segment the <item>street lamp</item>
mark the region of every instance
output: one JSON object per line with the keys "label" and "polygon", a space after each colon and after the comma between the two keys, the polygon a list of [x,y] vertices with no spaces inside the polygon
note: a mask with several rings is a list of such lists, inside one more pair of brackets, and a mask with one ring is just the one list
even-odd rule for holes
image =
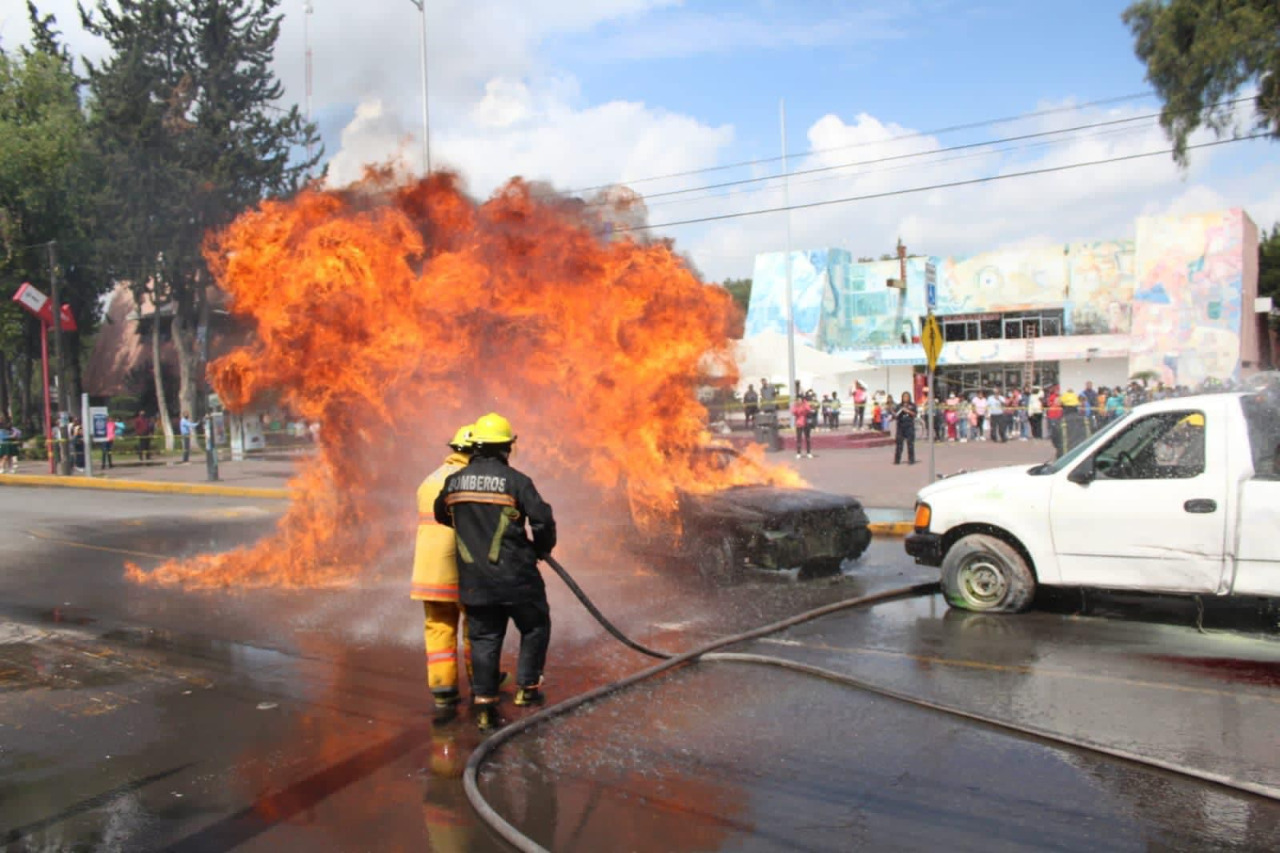
{"label": "street lamp", "polygon": [[430,153],[429,127],[428,82],[427,55],[427,32],[425,0],[409,0],[421,13],[421,73],[423,125],[422,139],[424,176],[429,175],[431,170]]}

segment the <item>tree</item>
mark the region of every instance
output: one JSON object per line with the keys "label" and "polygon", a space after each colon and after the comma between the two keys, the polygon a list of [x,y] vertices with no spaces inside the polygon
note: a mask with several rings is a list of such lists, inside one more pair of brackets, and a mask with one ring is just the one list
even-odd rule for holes
{"label": "tree", "polygon": [[[60,277],[62,298],[76,316],[81,332],[91,331],[97,319],[98,299],[107,282],[93,270],[89,231],[91,227],[88,199],[98,173],[89,141],[80,88],[68,51],[61,45],[53,16],[42,16],[28,4],[34,39],[14,56],[0,51],[0,278],[3,304],[0,308],[0,398],[9,398],[10,387],[16,386],[18,400],[0,399],[0,405],[24,421],[29,416],[31,363],[39,344],[39,323],[16,313],[9,298],[21,281],[30,281],[47,292],[51,274]],[[64,338],[69,396],[74,399],[79,393],[80,335],[72,334]]]}
{"label": "tree", "polygon": [[752,278],[735,279],[726,277],[722,285],[730,294],[744,315],[748,312],[752,287]]}
{"label": "tree", "polygon": [[148,289],[153,302],[152,349],[162,424],[168,440],[172,438],[159,370],[159,328],[164,308],[179,361],[179,408],[196,413],[200,362],[197,329],[208,322],[211,279],[202,253],[206,236],[264,197],[292,194],[311,174],[323,152],[308,156],[303,152],[317,140],[314,125],[306,124],[296,106],[285,110],[274,105],[284,94],[270,67],[281,21],[275,0],[101,0],[95,14],[81,12],[86,30],[104,39],[114,53],[100,67],[88,64],[96,135],[112,168],[101,206],[114,245],[104,248],[121,277],[133,281],[136,293]]}
{"label": "tree", "polygon": [[1236,111],[1231,98],[1248,84],[1256,85],[1255,128],[1280,136],[1280,5],[1273,0],[1137,0],[1121,15],[1135,37],[1135,52],[1147,68],[1147,77],[1163,102],[1160,122],[1174,145],[1174,159],[1184,168],[1187,163],[1187,140],[1191,133],[1204,124],[1220,135],[1234,130]]}

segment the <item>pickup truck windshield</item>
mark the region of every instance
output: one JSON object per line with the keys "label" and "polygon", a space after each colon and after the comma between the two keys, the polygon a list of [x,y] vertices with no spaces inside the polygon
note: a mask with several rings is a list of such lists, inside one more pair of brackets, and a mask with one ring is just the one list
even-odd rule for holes
{"label": "pickup truck windshield", "polygon": [[1118,424],[1122,422],[1125,418],[1117,418],[1106,424],[1103,428],[1056,460],[1030,469],[1027,473],[1035,476],[1052,475],[1070,466],[1078,459],[1085,455],[1103,439],[1111,433]]}

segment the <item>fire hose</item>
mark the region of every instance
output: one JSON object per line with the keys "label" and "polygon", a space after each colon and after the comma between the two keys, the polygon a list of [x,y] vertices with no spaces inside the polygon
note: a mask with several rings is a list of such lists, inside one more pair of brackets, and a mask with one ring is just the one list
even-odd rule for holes
{"label": "fire hose", "polygon": [[543,558],[605,630],[627,647],[661,662],[537,712],[497,731],[474,750],[465,766],[463,781],[465,794],[480,819],[513,847],[527,853],[547,853],[546,849],[518,830],[489,805],[480,792],[477,779],[480,765],[505,742],[551,719],[663,673],[700,660],[771,665],[826,679],[832,682],[1058,746],[1089,751],[1126,762],[1167,771],[1207,783],[1274,800],[1280,800],[1280,790],[1270,786],[1234,779],[1224,774],[1193,768],[1127,750],[1091,743],[1032,726],[999,720],[883,687],[850,675],[783,658],[756,654],[720,652],[716,650],[763,637],[833,613],[937,593],[941,584],[932,582],[899,587],[827,605],[741,633],[726,636],[684,652],[674,653],[653,649],[627,638],[596,606],[558,561],[549,556]]}

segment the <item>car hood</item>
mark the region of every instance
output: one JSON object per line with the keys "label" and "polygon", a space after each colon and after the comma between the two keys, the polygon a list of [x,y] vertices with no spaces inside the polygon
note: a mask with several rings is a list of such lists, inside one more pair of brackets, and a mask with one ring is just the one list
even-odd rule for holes
{"label": "car hood", "polygon": [[761,485],[731,487],[706,494],[685,493],[682,498],[707,511],[756,516],[761,518],[781,514],[861,507],[860,501],[856,498],[809,489],[798,489]]}
{"label": "car hood", "polygon": [[922,488],[918,493],[918,500],[927,502],[939,495],[958,489],[976,490],[996,486],[1013,481],[1024,482],[1030,475],[1026,473],[1040,464],[1002,467],[960,474],[945,478]]}

